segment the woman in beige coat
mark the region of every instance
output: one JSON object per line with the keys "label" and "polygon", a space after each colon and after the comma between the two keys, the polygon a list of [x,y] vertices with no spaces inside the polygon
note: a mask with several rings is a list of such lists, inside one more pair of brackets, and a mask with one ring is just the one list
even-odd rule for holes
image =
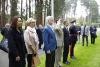
{"label": "woman in beige coat", "polygon": [[[33,18],[29,18],[27,21],[27,25],[26,29],[24,33],[24,38],[27,50],[28,55],[27,56],[28,67],[32,67],[33,65],[32,64],[32,57],[36,55],[38,50],[38,47],[37,47],[39,43],[38,38],[35,27],[36,23],[36,22]],[[34,66],[35,67],[35,64]]]}

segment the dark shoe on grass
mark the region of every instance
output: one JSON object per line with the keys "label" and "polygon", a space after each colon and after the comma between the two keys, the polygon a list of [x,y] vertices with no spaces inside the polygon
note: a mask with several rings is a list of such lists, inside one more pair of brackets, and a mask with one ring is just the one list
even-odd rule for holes
{"label": "dark shoe on grass", "polygon": [[68,61],[64,62],[64,64],[71,64],[69,63],[71,62]]}

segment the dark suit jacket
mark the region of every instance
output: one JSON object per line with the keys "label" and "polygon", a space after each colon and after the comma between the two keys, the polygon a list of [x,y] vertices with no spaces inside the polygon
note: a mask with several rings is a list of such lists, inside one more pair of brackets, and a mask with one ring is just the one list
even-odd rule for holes
{"label": "dark suit jacket", "polygon": [[69,29],[70,35],[70,42],[73,43],[75,42],[76,44],[77,38],[77,29],[75,25],[71,25]]}
{"label": "dark suit jacket", "polygon": [[42,35],[43,33],[43,29],[36,29],[37,35],[38,33],[39,43],[42,44],[43,44],[43,39]]}
{"label": "dark suit jacket", "polygon": [[22,30],[21,32],[18,32],[16,29],[12,28],[11,28],[9,32],[8,42],[9,54],[15,56],[15,57],[18,56],[22,56],[23,57],[26,53],[26,48],[24,40],[23,34]]}
{"label": "dark suit jacket", "polygon": [[69,44],[69,33],[68,28],[67,30],[64,26],[63,30],[64,36],[64,46],[70,45]]}

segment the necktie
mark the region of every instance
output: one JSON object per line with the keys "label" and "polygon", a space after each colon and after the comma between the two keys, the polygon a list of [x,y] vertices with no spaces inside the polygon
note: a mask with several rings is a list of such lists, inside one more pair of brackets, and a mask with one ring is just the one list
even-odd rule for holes
{"label": "necktie", "polygon": [[85,30],[86,26],[84,26],[84,30],[83,35],[85,35]]}

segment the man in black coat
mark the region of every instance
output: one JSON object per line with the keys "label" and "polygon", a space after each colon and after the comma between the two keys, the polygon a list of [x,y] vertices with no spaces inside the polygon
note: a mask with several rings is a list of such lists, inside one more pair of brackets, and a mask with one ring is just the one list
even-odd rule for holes
{"label": "man in black coat", "polygon": [[69,29],[70,35],[70,58],[75,59],[74,52],[74,48],[77,41],[77,29],[75,25],[73,24],[77,21],[75,20],[71,22],[70,21],[71,25]]}
{"label": "man in black coat", "polygon": [[65,64],[69,64],[70,62],[66,59],[68,59],[69,47],[69,36],[68,25],[67,21],[64,21],[64,26],[63,30],[64,38],[64,43],[63,56],[63,63]]}
{"label": "man in black coat", "polygon": [[91,40],[91,44],[95,44],[95,39],[97,36],[96,32],[97,30],[95,26],[91,26],[90,29]]}
{"label": "man in black coat", "polygon": [[40,50],[43,43],[43,38],[42,33],[43,35],[43,29],[42,25],[39,25],[38,29],[36,29],[37,34],[39,39],[39,48]]}

